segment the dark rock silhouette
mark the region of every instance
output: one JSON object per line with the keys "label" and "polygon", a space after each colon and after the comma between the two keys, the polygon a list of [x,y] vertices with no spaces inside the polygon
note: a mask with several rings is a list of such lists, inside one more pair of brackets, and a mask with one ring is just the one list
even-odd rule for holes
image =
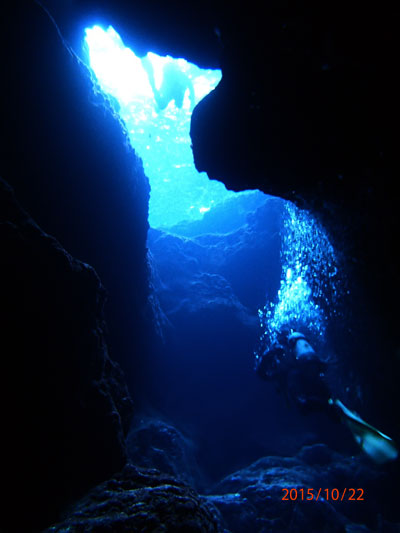
{"label": "dark rock silhouette", "polygon": [[140,352],[144,360],[146,328],[144,324],[148,292],[146,245],[149,187],[141,162],[130,145],[127,136],[108,99],[99,91],[86,66],[78,60],[62,39],[47,13],[37,3],[26,1],[22,10],[11,11],[2,39],[1,53],[4,79],[9,81],[1,86],[1,99],[3,106],[1,129],[1,173],[14,189],[18,200],[45,232],[54,236],[74,257],[91,265],[99,275],[108,293],[108,300],[105,308],[112,356],[120,362],[133,381],[136,375],[135,360],[138,365]]}
{"label": "dark rock silhouette", "polygon": [[[1,526],[11,531],[28,531],[45,526],[56,519],[61,509],[95,484],[105,479],[124,466],[126,459],[124,436],[132,415],[132,402],[119,366],[109,358],[104,336],[105,326],[103,311],[106,292],[93,268],[71,257],[56,240],[43,232],[17,203],[10,187],[1,179],[0,184],[0,226],[2,253],[0,265],[2,344],[2,373],[1,402],[3,406],[2,426],[3,482],[7,489],[2,498],[2,513]],[[24,504],[24,513],[17,512],[21,501],[14,496],[21,490],[30,492]]]}
{"label": "dark rock silhouette", "polygon": [[[140,161],[129,144],[120,122],[105,97],[96,90],[88,70],[66,46],[48,15],[37,3],[28,1],[10,8],[1,41],[1,57],[4,81],[1,85],[2,119],[0,129],[1,174],[13,187],[19,200],[35,223],[16,205],[8,188],[2,188],[1,220],[2,242],[1,267],[2,300],[1,305],[3,369],[2,403],[4,407],[2,431],[5,446],[3,478],[8,494],[3,500],[1,528],[14,531],[29,531],[44,527],[57,519],[61,510],[90,487],[122,468],[126,459],[124,438],[132,413],[132,402],[121,369],[114,361],[118,359],[129,379],[131,391],[146,352],[146,339],[151,337],[151,308],[147,306],[148,284],[146,249],[148,186]],[[29,491],[24,513],[17,512],[16,492]]]}

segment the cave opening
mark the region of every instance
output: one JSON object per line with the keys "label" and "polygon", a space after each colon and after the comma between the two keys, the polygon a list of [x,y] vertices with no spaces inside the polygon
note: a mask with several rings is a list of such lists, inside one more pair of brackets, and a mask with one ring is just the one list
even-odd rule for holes
{"label": "cave opening", "polygon": [[[274,386],[256,379],[254,369],[254,355],[258,356],[283,327],[304,331],[312,338],[316,348],[323,348],[328,357],[335,358],[326,347],[329,321],[337,311],[337,299],[341,291],[339,259],[321,225],[307,211],[302,211],[289,202],[257,191],[234,192],[194,168],[189,132],[192,110],[219,82],[222,76],[219,70],[201,69],[185,60],[159,56],[151,52],[141,59],[124,45],[118,33],[111,27],[106,30],[95,26],[86,30],[85,45],[91,67],[103,92],[107,94],[114,111],[122,119],[131,144],[141,159],[150,184],[148,247],[152,275],[151,284],[159,311],[158,320],[164,341],[145,387],[149,403],[130,438],[130,449],[137,464],[165,466],[165,455],[162,460],[155,452],[154,442],[159,443],[159,448],[171,446],[177,427],[189,439],[196,461],[180,458],[187,465],[169,465],[171,472],[178,476],[191,471],[191,482],[207,490],[208,483],[267,454],[295,454],[302,445],[311,444],[322,438],[332,446],[340,448],[346,439],[340,430],[333,434],[326,420],[318,414],[308,417],[306,424],[275,390]],[[193,471],[192,466],[197,460],[201,473]],[[166,445],[165,434],[170,434],[170,442]]]}
{"label": "cave opening", "polygon": [[237,193],[228,190],[221,182],[209,180],[206,174],[197,172],[194,165],[189,133],[191,116],[194,106],[216,87],[222,77],[221,70],[202,69],[182,58],[163,57],[151,52],[141,58],[125,45],[119,35],[111,25],[105,30],[98,26],[86,29],[85,41],[90,64],[101,88],[109,97],[114,108],[124,122],[131,144],[141,159],[150,184],[149,227],[179,233],[179,224],[186,221],[201,220],[205,214],[231,198],[242,195],[263,196],[260,191],[248,191]]}

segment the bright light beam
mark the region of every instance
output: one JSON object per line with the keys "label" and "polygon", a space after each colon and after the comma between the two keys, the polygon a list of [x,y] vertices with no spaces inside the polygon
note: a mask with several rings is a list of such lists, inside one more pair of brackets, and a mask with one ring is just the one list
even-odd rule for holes
{"label": "bright light beam", "polygon": [[124,46],[119,36],[111,26],[105,31],[97,25],[90,29],[86,28],[86,35],[85,39],[88,45],[90,64],[96,75],[103,90],[111,94],[118,99],[121,103],[125,105],[141,97],[152,97],[153,93],[146,73],[139,58],[135,55],[133,51]]}

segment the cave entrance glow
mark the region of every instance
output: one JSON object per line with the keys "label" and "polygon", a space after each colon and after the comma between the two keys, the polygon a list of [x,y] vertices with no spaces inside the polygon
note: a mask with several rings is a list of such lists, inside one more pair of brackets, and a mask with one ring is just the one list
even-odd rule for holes
{"label": "cave entrance glow", "polygon": [[201,69],[185,60],[148,53],[143,59],[127,48],[111,26],[106,30],[96,26],[86,30],[86,44],[90,63],[102,91],[109,95],[110,102],[125,124],[131,144],[141,159],[151,187],[147,244],[151,269],[151,286],[157,301],[157,322],[165,343],[152,354],[154,363],[146,383],[146,394],[153,412],[158,412],[192,435],[199,447],[198,460],[210,477],[216,480],[238,463],[245,464],[258,458],[261,450],[279,454],[283,445],[294,454],[299,443],[307,442],[308,434],[295,412],[290,414],[273,386],[257,382],[254,370],[254,349],[259,357],[286,327],[306,335],[318,350],[323,347],[328,336],[328,323],[336,314],[335,305],[340,288],[339,261],[321,225],[307,211],[302,211],[289,202],[254,191],[235,193],[195,170],[189,133],[193,107],[216,87],[221,79],[220,70]]}
{"label": "cave entrance glow", "polygon": [[[86,29],[85,41],[88,48],[90,64],[103,91],[110,95],[116,109],[125,123],[132,145],[143,161],[144,169],[151,186],[149,210],[149,225],[154,228],[169,228],[185,220],[199,220],[206,213],[225,200],[238,194],[226,189],[222,183],[209,180],[206,174],[197,172],[194,166],[189,133],[191,114],[194,106],[217,86],[221,78],[221,70],[202,69],[183,59],[174,59],[168,56],[162,57],[150,52],[143,58],[138,58],[131,49],[125,47],[118,33],[111,26],[106,30],[96,26]],[[240,194],[255,194],[250,192]]]}
{"label": "cave entrance glow", "polygon": [[[289,202],[267,196],[259,191],[231,192],[219,181],[209,180],[206,174],[197,172],[194,165],[189,132],[191,116],[194,106],[217,86],[222,77],[221,70],[202,69],[186,60],[159,56],[151,52],[141,58],[124,45],[118,33],[110,26],[107,30],[95,26],[86,30],[85,42],[91,67],[103,92],[108,94],[114,108],[124,122],[132,145],[142,159],[145,172],[151,187],[149,210],[150,229],[148,243],[156,260],[159,234],[152,230],[163,230],[180,237],[199,238],[196,245],[205,250],[209,247],[217,257],[219,245],[223,251],[221,255],[228,253],[224,235],[234,234],[237,241],[247,241],[240,236],[240,229],[254,225],[255,240],[260,239],[265,227],[258,227],[254,220],[263,219],[262,210],[276,212],[275,221],[268,220],[271,232],[275,224],[281,240],[280,259],[269,268],[276,271],[275,280],[270,289],[257,273],[258,285],[237,289],[243,294],[238,300],[254,315],[258,315],[263,332],[260,340],[272,341],[276,332],[285,325],[295,328],[305,328],[317,339],[324,338],[329,302],[325,294],[329,292],[332,303],[336,292],[337,259],[326,235],[309,213],[302,212]],[[242,253],[249,259],[239,261],[234,276],[241,278],[252,276],[257,264],[262,264],[265,255],[274,255],[265,249],[259,258],[247,242]],[[227,278],[225,270],[221,286],[227,281],[232,288],[236,282]],[[209,265],[207,274],[217,274],[212,270],[216,265]],[[168,256],[167,250],[161,250],[160,257]],[[175,250],[182,246],[175,243],[170,248]],[[205,236],[218,234],[218,244],[215,238]],[[271,273],[265,272],[266,277],[274,278]],[[166,279],[163,287],[171,281]],[[172,271],[167,268],[169,277]]]}

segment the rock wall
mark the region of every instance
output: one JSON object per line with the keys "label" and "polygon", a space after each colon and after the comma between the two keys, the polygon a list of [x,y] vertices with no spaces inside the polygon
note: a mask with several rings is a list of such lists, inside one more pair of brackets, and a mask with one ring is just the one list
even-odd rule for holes
{"label": "rock wall", "polygon": [[1,174],[14,188],[17,198],[43,230],[54,236],[75,257],[94,266],[108,293],[106,308],[111,354],[121,363],[133,382],[136,373],[134,361],[139,361],[144,354],[145,329],[143,315],[148,292],[146,246],[149,187],[141,163],[130,146],[121,124],[103,95],[96,91],[87,69],[64,43],[56,26],[45,11],[35,2],[25,1],[10,13],[2,37],[1,58],[5,83],[1,84],[2,119],[1,128]]}
{"label": "rock wall", "polygon": [[216,508],[203,497],[199,496],[194,490],[172,477],[153,469],[144,469],[128,464],[123,471],[105,483],[97,487],[75,505],[68,517],[62,522],[47,529],[45,533],[61,533],[66,532],[77,533],[81,531],[91,532],[100,531],[117,531],[122,533],[160,531],[168,533],[182,532],[189,533],[227,533],[221,525],[220,516]]}
{"label": "rock wall", "polygon": [[6,493],[2,501],[1,528],[7,531],[34,531],[55,522],[66,505],[123,467],[126,460],[124,437],[132,417],[132,401],[118,360],[127,376],[130,390],[135,391],[135,380],[142,362],[146,357],[146,339],[151,326],[147,311],[148,281],[146,245],[149,186],[141,165],[108,101],[96,89],[87,69],[64,43],[56,25],[38,3],[27,1],[8,7],[0,49],[2,67],[0,145],[0,174],[12,187],[29,216],[17,204],[9,187],[2,183],[0,213],[2,253],[0,278],[2,335],[0,342],[3,359],[1,398],[3,409],[2,433],[4,466],[2,473]]}
{"label": "rock wall", "polygon": [[105,325],[103,313],[105,290],[93,268],[71,257],[56,240],[43,232],[17,203],[10,187],[1,179],[0,186],[0,235],[2,246],[0,268],[2,333],[1,337],[2,371],[1,403],[3,407],[2,422],[2,478],[3,486],[1,527],[8,531],[30,531],[47,525],[57,519],[60,510],[90,487],[110,476],[124,465],[126,458],[124,435],[132,415],[132,402],[119,366],[110,359],[104,337]]}
{"label": "rock wall", "polygon": [[344,257],[343,266],[349,282],[350,297],[346,302],[346,318],[333,325],[332,337],[341,340],[336,347],[344,358],[350,357],[356,371],[371,392],[366,400],[368,411],[397,431],[395,420],[388,415],[394,403],[398,408],[396,385],[400,375],[397,328],[399,287],[393,280],[397,278],[396,241],[400,226],[396,198],[392,189],[397,166],[394,144],[398,85],[394,78],[396,29],[383,8],[330,5],[323,13],[305,3],[301,9],[293,9],[285,3],[271,2],[262,14],[256,8],[232,12],[220,18],[222,79],[220,85],[197,106],[192,117],[191,134],[196,167],[235,190],[253,188],[294,201],[298,206],[309,209],[322,221],[336,250]]}
{"label": "rock wall", "polygon": [[368,533],[375,531],[396,532],[399,524],[391,521],[394,517],[393,508],[389,513],[388,498],[393,499],[387,494],[383,495],[378,487],[385,486],[389,487],[394,486],[396,474],[377,470],[363,456],[347,457],[333,451],[323,444],[316,444],[312,446],[304,446],[294,457],[276,456],[263,457],[247,467],[229,475],[214,487],[208,499],[220,510],[226,525],[232,533],[244,533],[248,531],[270,531],[277,532],[292,531],[297,533],[327,531],[334,533],[357,531]]}

